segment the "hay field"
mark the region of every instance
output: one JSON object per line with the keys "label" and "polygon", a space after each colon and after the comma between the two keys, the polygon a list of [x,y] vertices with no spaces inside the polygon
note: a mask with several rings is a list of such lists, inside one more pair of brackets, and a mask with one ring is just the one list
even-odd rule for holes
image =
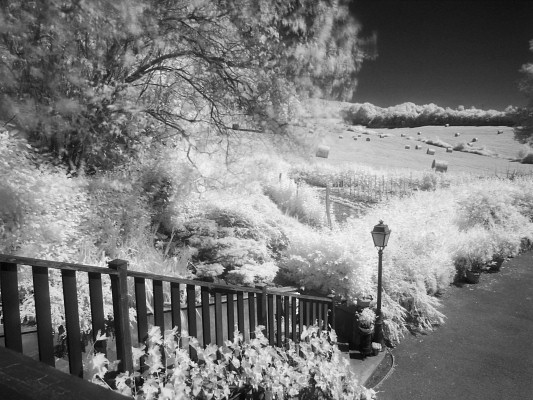
{"label": "hay field", "polygon": [[[363,133],[358,129],[343,122],[340,118],[335,116],[328,118],[309,118],[305,127],[299,128],[312,130],[320,139],[319,144],[330,146],[329,158],[315,158],[316,162],[334,164],[357,163],[377,169],[393,169],[430,170],[434,159],[448,162],[448,174],[462,173],[485,175],[504,174],[508,171],[515,171],[525,173],[533,173],[533,165],[524,165],[515,161],[523,146],[514,140],[512,127],[486,126],[477,127],[473,126],[428,126],[412,128],[378,129],[364,130],[368,133]],[[417,138],[438,139],[453,146],[463,142],[471,142],[474,137],[479,140],[472,145],[478,148],[482,147],[497,154],[497,157],[492,157],[456,151],[447,153],[445,148],[427,144],[417,140]],[[427,155],[427,148],[436,150],[434,155]],[[414,149],[417,144],[421,149]],[[411,149],[405,149],[406,144]],[[455,137],[456,132],[461,136]],[[504,131],[500,135],[497,131]],[[353,140],[354,135],[358,140]]]}

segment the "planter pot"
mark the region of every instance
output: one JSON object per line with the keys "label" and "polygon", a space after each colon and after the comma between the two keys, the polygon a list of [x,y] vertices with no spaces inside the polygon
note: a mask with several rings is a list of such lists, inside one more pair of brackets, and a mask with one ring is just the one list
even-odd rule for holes
{"label": "planter pot", "polygon": [[359,345],[359,350],[362,356],[365,357],[369,356],[373,354],[372,343],[372,333],[374,328],[373,324],[370,328],[365,328],[359,325],[360,336]]}
{"label": "planter pot", "polygon": [[468,270],[467,269],[465,277],[467,282],[470,283],[475,284],[479,282],[480,277],[481,273],[479,272],[475,272]]}
{"label": "planter pot", "polygon": [[360,308],[366,308],[370,306],[372,299],[372,297],[368,297],[366,298],[358,298],[357,301],[357,306]]}
{"label": "planter pot", "polygon": [[374,325],[372,324],[369,328],[359,325],[359,328],[360,332],[364,335],[371,335],[373,333],[374,329]]}

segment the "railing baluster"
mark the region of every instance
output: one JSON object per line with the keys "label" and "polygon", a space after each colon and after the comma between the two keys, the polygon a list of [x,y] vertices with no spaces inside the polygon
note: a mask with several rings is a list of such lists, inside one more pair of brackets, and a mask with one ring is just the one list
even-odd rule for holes
{"label": "railing baluster", "polygon": [[317,304],[316,300],[312,300],[311,303],[311,320],[310,324],[313,325],[315,325],[317,318]]}
{"label": "railing baluster", "polygon": [[317,303],[318,315],[317,320],[318,318],[318,324],[319,330],[322,330],[323,328],[323,324],[322,307],[322,303]]}
{"label": "railing baluster", "polygon": [[[193,337],[197,338],[196,313],[196,296],[195,285],[189,284],[187,286],[187,309],[188,327],[189,335]],[[197,352],[191,345],[189,348],[190,357],[193,361],[197,361]]]}
{"label": "railing baluster", "polygon": [[[153,292],[153,298],[154,320],[154,326],[158,326],[160,328],[161,336],[164,339],[165,326],[164,321],[164,307],[163,286],[162,281],[154,279],[152,282]],[[165,345],[159,346],[161,354],[161,360],[164,365],[165,363]]]}
{"label": "railing baluster", "polygon": [[268,326],[267,330],[268,334],[269,344],[273,346],[275,344],[275,340],[274,333],[275,335],[274,313],[274,295],[272,294],[268,294],[267,296],[268,304],[268,308],[267,312],[268,316]]}
{"label": "railing baluster", "polygon": [[285,296],[284,299],[284,328],[285,332],[284,337],[284,341],[286,348],[289,348],[290,326],[290,301],[289,296]]}
{"label": "railing baluster", "polygon": [[67,337],[69,368],[71,374],[81,378],[83,374],[82,355],[78,305],[77,294],[76,275],[76,271],[72,270],[61,270],[62,277],[65,315]]}
{"label": "railing baluster", "polygon": [[291,333],[291,337],[294,342],[298,341],[299,336],[297,332],[297,313],[296,315],[297,307],[297,299],[296,297],[292,297],[291,301],[292,305],[291,310],[291,326],[292,330]]}
{"label": "railing baluster", "polygon": [[282,318],[283,314],[282,305],[282,296],[277,294],[276,299],[276,336],[276,346],[278,347],[282,347]]}
{"label": "railing baluster", "polygon": [[249,323],[250,335],[250,339],[254,339],[255,337],[256,320],[255,299],[255,295],[252,291],[248,293]]}
{"label": "railing baluster", "polygon": [[121,372],[129,371],[133,373],[133,366],[132,345],[131,332],[129,326],[129,301],[127,281],[127,270],[128,264],[126,261],[117,259],[108,263],[109,268],[118,271],[117,275],[110,275],[113,301],[114,321],[116,340],[117,358],[120,362],[117,369]]}
{"label": "railing baluster", "polygon": [[103,298],[102,281],[101,274],[92,272],[88,272],[89,291],[92,325],[94,345],[95,350],[106,355],[106,341],[95,341],[99,330],[102,335],[105,333],[105,322]]}
{"label": "railing baluster", "polygon": [[227,319],[228,339],[233,342],[234,336],[235,327],[234,312],[234,298],[233,293],[228,293],[227,296]]}
{"label": "railing baluster", "polygon": [[146,284],[144,278],[134,278],[135,295],[136,303],[137,324],[138,342],[139,344],[143,343],[147,340],[148,332],[148,314],[146,294]]}
{"label": "railing baluster", "polygon": [[[171,301],[171,308],[172,324],[172,328],[177,327],[177,335],[181,336],[182,327],[181,320],[181,304],[180,287],[179,283],[172,282],[170,283]],[[180,346],[182,345],[182,341],[180,339]]]}
{"label": "railing baluster", "polygon": [[329,303],[325,302],[322,304],[323,314],[323,329],[329,330],[330,321],[328,321],[328,304]]}
{"label": "railing baluster", "polygon": [[34,296],[35,308],[37,325],[37,329],[39,356],[40,361],[55,367],[54,353],[53,334],[54,334],[51,320],[51,313],[50,298],[48,278],[48,269],[44,267],[37,267],[33,266],[32,269],[33,274]]}
{"label": "railing baluster", "polygon": [[298,302],[299,304],[299,311],[298,309],[299,315],[299,321],[298,323],[299,329],[297,338],[297,342],[300,342],[301,338],[302,330],[303,332],[305,305],[305,300],[304,300],[300,298]]}
{"label": "railing baluster", "polygon": [[222,320],[223,316],[222,309],[222,296],[220,292],[216,292],[214,296],[215,298],[215,325],[216,343],[218,347],[222,346],[224,342],[223,337],[223,329]]}
{"label": "railing baluster", "polygon": [[205,286],[201,286],[201,297],[202,319],[203,341],[203,345],[206,346],[211,343],[211,334],[210,311],[210,303],[209,288]]}
{"label": "railing baluster", "polygon": [[306,300],[305,303],[305,323],[308,328],[311,324],[312,325],[311,306],[311,300]]}
{"label": "railing baluster", "polygon": [[4,323],[5,347],[18,352],[22,353],[22,346],[21,327],[19,303],[18,283],[17,270],[17,265],[13,263],[0,263],[0,286],[2,302],[2,308]]}
{"label": "railing baluster", "polygon": [[237,313],[238,325],[238,329],[243,338],[245,337],[245,332],[244,311],[244,295],[243,291],[238,291],[237,294]]}
{"label": "railing baluster", "polygon": [[154,325],[160,327],[162,337],[164,334],[165,329],[164,320],[164,307],[163,286],[161,280],[153,280],[153,289]]}
{"label": "railing baluster", "polygon": [[263,285],[262,292],[257,294],[257,311],[258,325],[264,326],[263,333],[265,335],[267,335],[267,326],[268,322],[267,319],[267,291],[266,286]]}

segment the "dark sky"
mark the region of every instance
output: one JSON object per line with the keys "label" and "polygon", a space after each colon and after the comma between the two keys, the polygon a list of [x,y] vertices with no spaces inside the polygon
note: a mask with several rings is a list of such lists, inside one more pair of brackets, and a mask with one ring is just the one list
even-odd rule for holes
{"label": "dark sky", "polygon": [[378,58],[374,61],[365,61],[359,75],[359,84],[353,102],[369,102],[382,107],[394,105],[409,101],[418,104],[434,103],[442,107],[473,106],[477,108],[503,110],[507,105],[524,106],[527,99],[518,91],[519,71],[522,64],[533,61],[533,52],[529,51],[529,42],[533,37],[533,1],[508,0],[504,1],[441,1],[425,0],[411,1],[353,0],[350,9],[363,26],[363,33],[377,32]]}

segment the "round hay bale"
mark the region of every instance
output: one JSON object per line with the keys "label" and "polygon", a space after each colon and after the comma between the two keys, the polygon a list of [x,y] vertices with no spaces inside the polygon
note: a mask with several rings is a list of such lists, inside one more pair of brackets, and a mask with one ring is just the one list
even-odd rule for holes
{"label": "round hay bale", "polygon": [[353,140],[357,141],[357,137],[353,137]]}
{"label": "round hay bale", "polygon": [[445,123],[445,127],[449,127],[449,126],[448,122],[446,125]]}
{"label": "round hay bale", "polygon": [[417,135],[421,135],[421,132],[419,131],[418,130]]}
{"label": "round hay bale", "polygon": [[503,134],[503,130],[499,130],[498,129],[497,134]]}
{"label": "round hay bale", "polygon": [[477,142],[478,140],[478,138],[474,138],[473,137],[472,142]]}
{"label": "round hay bale", "polygon": [[454,135],[455,137],[459,137],[461,134],[458,132],[457,131]]}
{"label": "round hay bale", "polygon": [[343,139],[343,135],[339,135],[339,139]]}
{"label": "round hay bale", "polygon": [[366,138],[366,141],[370,141],[370,138]]}
{"label": "round hay bale", "polygon": [[453,148],[449,147],[446,149],[447,154],[448,153],[452,153],[453,152]]}
{"label": "round hay bale", "polygon": [[356,136],[360,137],[363,135],[359,134]]}
{"label": "round hay bale", "polygon": [[415,149],[418,150],[422,149],[422,146],[421,145],[417,145],[416,144]]}
{"label": "round hay bale", "polygon": [[435,170],[435,172],[439,172],[443,173],[447,172],[448,167],[448,163],[446,161],[438,160],[433,160],[432,168],[436,169]]}
{"label": "round hay bale", "polygon": [[433,149],[428,148],[427,150],[427,154],[429,155],[433,155],[435,154],[435,150]]}
{"label": "round hay bale", "polygon": [[405,133],[401,133],[401,137],[405,137],[407,135]]}
{"label": "round hay bale", "polygon": [[410,149],[410,145],[405,145],[405,149]]}
{"label": "round hay bale", "polygon": [[316,157],[324,158],[328,158],[330,149],[330,147],[322,145],[320,145],[317,150],[316,155]]}

